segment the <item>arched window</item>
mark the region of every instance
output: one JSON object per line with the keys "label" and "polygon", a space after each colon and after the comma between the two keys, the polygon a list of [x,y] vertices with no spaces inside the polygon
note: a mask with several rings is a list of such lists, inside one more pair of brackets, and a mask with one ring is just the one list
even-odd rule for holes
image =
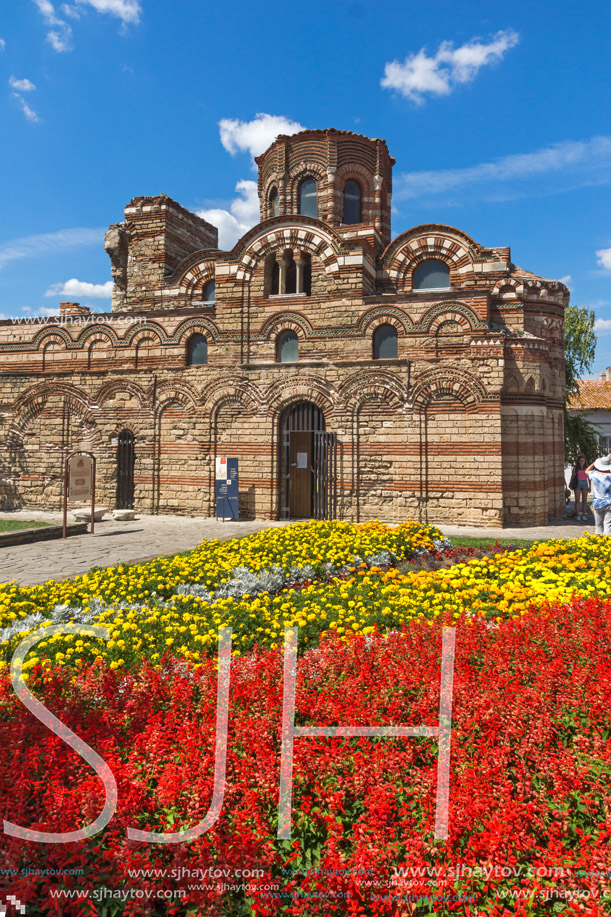
{"label": "arched window", "polygon": [[429,290],[450,289],[450,272],[448,267],[444,262],[437,260],[427,260],[417,266],[413,273],[413,290]]}
{"label": "arched window", "polygon": [[280,271],[279,264],[275,257],[272,254],[268,268],[270,272],[269,276],[270,280],[270,295],[279,295],[279,277]]}
{"label": "arched window", "polygon": [[301,184],[299,190],[299,213],[308,217],[317,218],[318,214],[317,207],[317,186],[315,181],[311,179],[306,179]]}
{"label": "arched window", "polygon": [[276,188],[272,188],[269,197],[268,217],[275,217],[279,215],[279,199],[278,192]]}
{"label": "arched window", "polygon": [[385,324],[376,328],[373,337],[373,359],[397,359],[398,355],[398,339],[397,330],[391,325]]}
{"label": "arched window", "polygon": [[285,293],[288,295],[296,293],[297,287],[297,273],[295,259],[291,256],[289,260],[286,263]]}
{"label": "arched window", "polygon": [[362,220],[362,198],[360,185],[355,180],[349,179],[344,186],[344,199],[343,224],[349,224],[360,223]]}
{"label": "arched window", "polygon": [[311,257],[308,253],[299,252],[295,255],[294,250],[288,249],[281,254],[270,256],[266,266],[266,283],[267,295],[296,295],[304,294],[309,296],[311,292],[311,282],[312,276]]}
{"label": "arched window", "polygon": [[204,286],[203,295],[203,301],[208,304],[209,303],[213,303],[216,301],[215,290],[215,281],[211,280]]}
{"label": "arched window", "polygon": [[208,361],[208,356],[207,352],[208,348],[207,341],[204,335],[197,333],[189,338],[187,345],[187,365],[206,365]]}
{"label": "arched window", "polygon": [[289,329],[282,332],[278,335],[276,346],[276,361],[281,363],[298,362],[298,339],[297,335],[294,331]]}

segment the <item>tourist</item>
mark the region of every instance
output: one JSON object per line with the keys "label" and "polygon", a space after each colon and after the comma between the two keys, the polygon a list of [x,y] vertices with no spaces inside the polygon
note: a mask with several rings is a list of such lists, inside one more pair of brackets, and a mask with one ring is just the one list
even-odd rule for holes
{"label": "tourist", "polygon": [[593,508],[596,525],[596,535],[611,535],[611,456],[606,456],[597,460],[586,468],[593,490]]}
{"label": "tourist", "polygon": [[[575,464],[570,481],[570,487],[575,493],[575,516],[578,521],[586,521],[588,516],[587,499],[589,488],[588,476],[586,472],[587,460],[584,455],[580,455]],[[583,508],[580,511],[580,502]]]}

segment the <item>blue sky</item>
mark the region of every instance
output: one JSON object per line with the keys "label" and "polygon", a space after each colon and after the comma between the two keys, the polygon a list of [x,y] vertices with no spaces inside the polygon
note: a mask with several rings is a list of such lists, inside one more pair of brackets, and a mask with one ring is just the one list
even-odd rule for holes
{"label": "blue sky", "polygon": [[281,130],[333,127],[385,138],[395,159],[393,235],[430,220],[458,226],[484,245],[511,245],[514,262],[545,277],[566,279],[574,303],[595,308],[599,337],[594,375],[611,362],[611,29],[608,3],[518,2],[508,5],[479,2],[403,2],[351,0],[312,0],[300,9],[277,1],[214,4],[182,0],[15,0],[4,5],[0,21],[0,168],[3,207],[0,225],[0,315],[43,314],[68,297],[102,311],[109,309],[110,266],[102,244],[105,227],[123,218],[123,208],[132,196],[165,193],[220,225],[222,241],[229,245],[257,219],[252,158]]}

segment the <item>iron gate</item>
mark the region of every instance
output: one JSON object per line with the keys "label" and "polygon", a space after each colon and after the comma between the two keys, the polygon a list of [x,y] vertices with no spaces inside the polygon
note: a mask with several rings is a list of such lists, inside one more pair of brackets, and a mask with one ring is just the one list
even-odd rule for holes
{"label": "iron gate", "polygon": [[315,519],[324,520],[336,518],[337,512],[337,433],[314,432],[314,471],[313,494],[313,515]]}
{"label": "iron gate", "polygon": [[125,429],[119,432],[117,443],[117,476],[116,509],[134,509],[134,489],[135,439],[134,434],[129,430]]}
{"label": "iron gate", "polygon": [[300,402],[287,410],[281,419],[280,440],[280,517],[287,519],[293,517],[312,517],[316,519],[329,519],[337,517],[337,434],[325,432],[325,420],[322,411],[311,402]]}

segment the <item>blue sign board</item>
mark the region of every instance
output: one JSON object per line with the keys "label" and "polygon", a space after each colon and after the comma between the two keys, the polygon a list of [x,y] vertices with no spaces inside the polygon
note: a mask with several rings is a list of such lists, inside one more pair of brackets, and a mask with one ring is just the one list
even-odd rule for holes
{"label": "blue sign board", "polygon": [[217,457],[216,464],[216,518],[227,518],[237,520],[239,516],[238,507],[238,489],[239,485],[238,466],[238,458],[224,457]]}

